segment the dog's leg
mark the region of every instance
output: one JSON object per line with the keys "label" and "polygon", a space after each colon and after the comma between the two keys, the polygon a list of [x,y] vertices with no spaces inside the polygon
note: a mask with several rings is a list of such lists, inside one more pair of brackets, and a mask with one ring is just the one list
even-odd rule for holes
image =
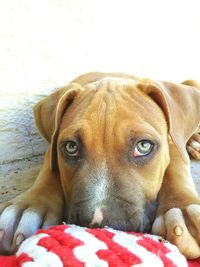
{"label": "dog's leg", "polygon": [[184,255],[189,258],[195,258],[200,256],[200,246],[199,248],[200,240],[200,200],[196,191],[190,172],[190,164],[184,161],[180,155],[176,147],[172,145],[170,150],[172,160],[167,169],[165,175],[161,189],[159,193],[158,200],[159,204],[157,217],[152,228],[152,232],[162,236],[171,242],[175,244]]}
{"label": "dog's leg", "polygon": [[[200,160],[200,126],[199,128],[195,134],[193,135],[192,135],[187,144],[187,150],[191,157],[195,159]],[[196,88],[200,90],[200,83],[196,82],[198,81],[190,80],[186,80],[188,81],[184,81],[183,84],[196,87]]]}
{"label": "dog's leg", "polygon": [[3,252],[9,251],[8,252],[14,251],[21,242],[26,238],[32,235],[39,228],[45,228],[48,226],[56,224],[61,222],[62,218],[64,201],[63,194],[60,183],[60,179],[58,175],[57,175],[50,170],[50,149],[48,149],[46,153],[44,163],[42,168],[33,186],[29,190],[25,192],[13,199],[1,205],[0,212],[0,251]]}

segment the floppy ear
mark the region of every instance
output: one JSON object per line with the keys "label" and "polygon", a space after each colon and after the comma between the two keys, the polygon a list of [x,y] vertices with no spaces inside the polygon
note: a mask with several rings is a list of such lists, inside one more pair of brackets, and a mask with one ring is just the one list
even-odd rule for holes
{"label": "floppy ear", "polygon": [[38,103],[36,105],[33,109],[36,127],[37,127],[40,133],[51,145],[51,169],[56,171],[57,165],[57,145],[56,147],[59,126],[63,115],[66,110],[72,103],[77,94],[81,89],[79,84],[72,83],[67,86],[60,89],[45,98]]}
{"label": "floppy ear", "polygon": [[198,128],[200,124],[200,91],[195,87],[183,84],[176,84],[168,82],[156,81],[149,80],[145,79],[146,80],[140,80],[138,84],[139,88],[148,95],[160,106],[164,113],[168,124],[170,136],[185,160],[189,158],[186,149],[186,144],[189,139],[192,135]]}
{"label": "floppy ear", "polygon": [[33,108],[34,117],[36,126],[42,136],[50,143],[51,141],[51,137],[55,127],[55,119],[56,107],[59,100],[63,95],[66,91],[65,88],[61,88],[55,92],[50,95],[46,97],[36,104]]}
{"label": "floppy ear", "polygon": [[197,88],[200,89],[200,83],[194,80],[185,80],[185,81],[181,83],[189,86],[192,86]]}

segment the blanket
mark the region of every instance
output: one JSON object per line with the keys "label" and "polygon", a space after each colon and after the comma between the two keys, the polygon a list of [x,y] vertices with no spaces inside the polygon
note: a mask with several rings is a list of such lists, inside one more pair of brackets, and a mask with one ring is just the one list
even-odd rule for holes
{"label": "blanket", "polygon": [[40,230],[33,236],[25,240],[20,246],[15,255],[9,256],[0,256],[0,267],[7,267],[80,267],[128,267],[132,266],[143,267],[196,267],[200,266],[200,259],[187,261],[185,257],[180,253],[177,247],[160,237],[154,235],[131,232],[124,232],[107,227],[102,229],[91,229],[74,225],[60,225],[51,227],[46,230]]}

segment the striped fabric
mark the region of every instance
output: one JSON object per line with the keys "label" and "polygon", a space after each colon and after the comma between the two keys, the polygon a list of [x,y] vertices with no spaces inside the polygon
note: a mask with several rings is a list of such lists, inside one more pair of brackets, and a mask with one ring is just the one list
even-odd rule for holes
{"label": "striped fabric", "polygon": [[39,230],[37,234],[24,241],[18,250],[15,256],[7,257],[0,257],[0,266],[5,267],[61,267],[65,266],[76,267],[128,267],[132,266],[143,267],[195,267],[200,266],[200,262],[195,261],[187,262],[184,256],[178,251],[177,247],[157,236],[151,235],[118,231],[110,228],[98,229],[90,229],[73,225],[61,225],[48,228],[47,230]]}

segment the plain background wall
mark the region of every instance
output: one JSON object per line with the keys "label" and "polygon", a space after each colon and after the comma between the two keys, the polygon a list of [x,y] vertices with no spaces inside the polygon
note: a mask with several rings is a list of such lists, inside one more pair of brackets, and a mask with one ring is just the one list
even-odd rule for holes
{"label": "plain background wall", "polygon": [[199,0],[33,0],[0,0],[0,149],[0,201],[6,199],[10,193],[28,187],[29,183],[24,187],[24,177],[32,182],[39,168],[35,168],[33,172],[27,172],[27,168],[31,170],[42,161],[40,155],[44,152],[46,145],[45,141],[38,135],[33,123],[32,106],[40,99],[51,92],[55,88],[66,83],[81,73],[89,71],[119,71],[128,72],[138,76],[169,80],[177,82],[190,78],[200,80],[200,18],[199,14],[200,6]]}

